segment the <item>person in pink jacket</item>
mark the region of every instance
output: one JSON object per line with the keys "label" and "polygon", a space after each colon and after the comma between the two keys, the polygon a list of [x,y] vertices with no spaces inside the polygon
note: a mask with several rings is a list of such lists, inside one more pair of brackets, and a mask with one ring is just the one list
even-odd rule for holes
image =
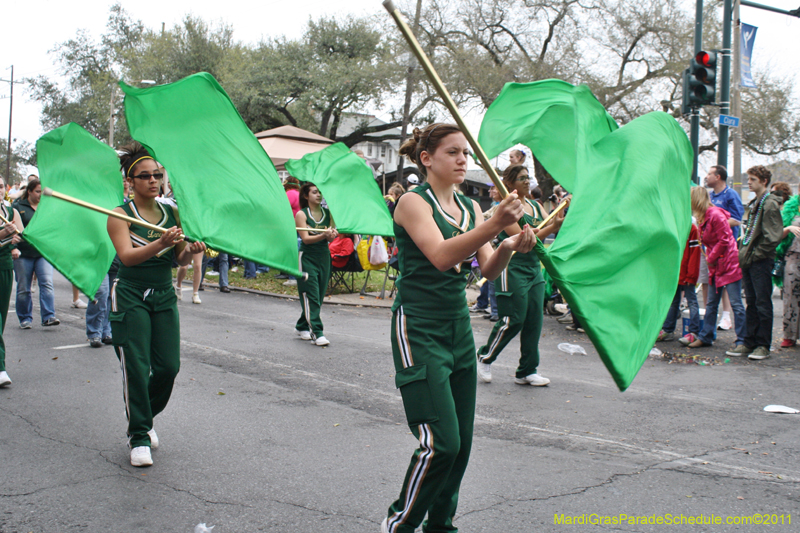
{"label": "person in pink jacket", "polygon": [[712,345],[719,304],[724,290],[728,294],[734,315],[737,346],[743,344],[746,332],[745,309],[741,299],[742,275],[738,257],[738,249],[729,224],[730,213],[723,209],[712,205],[708,192],[704,187],[696,186],[691,189],[691,209],[700,229],[701,242],[705,248],[706,259],[709,270],[709,293],[705,308],[704,325],[697,339],[687,346],[694,348]]}

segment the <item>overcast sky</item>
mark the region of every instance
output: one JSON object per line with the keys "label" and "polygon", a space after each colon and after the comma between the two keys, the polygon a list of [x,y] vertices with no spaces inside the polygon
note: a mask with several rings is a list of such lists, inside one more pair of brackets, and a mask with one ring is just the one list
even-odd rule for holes
{"label": "overcast sky", "polygon": [[[265,36],[285,35],[293,39],[301,35],[309,17],[344,13],[385,15],[381,0],[274,0],[225,2],[205,0],[195,0],[190,3],[159,0],[139,0],[125,3],[125,8],[133,18],[142,20],[147,27],[159,28],[162,22],[169,27],[180,22],[190,8],[191,13],[211,23],[222,21],[232,26],[236,40],[253,43]],[[3,30],[0,34],[0,78],[8,80],[10,73],[8,69],[13,63],[15,79],[38,75],[57,76],[49,50],[56,44],[73,37],[78,29],[85,29],[97,37],[105,31],[111,1],[97,0],[79,0],[75,2],[48,0],[6,0],[2,9]],[[800,19],[742,6],[741,21],[759,27],[755,42],[753,65],[755,69],[769,67],[785,76],[792,76],[800,86]],[[34,143],[43,132],[39,125],[39,106],[29,100],[22,85],[15,85],[12,139]],[[0,138],[8,136],[9,98],[0,99]],[[800,0],[759,0],[759,2],[788,10],[798,8]],[[9,96],[8,83],[0,83],[0,96]],[[687,0],[688,5],[694,5],[693,0]]]}

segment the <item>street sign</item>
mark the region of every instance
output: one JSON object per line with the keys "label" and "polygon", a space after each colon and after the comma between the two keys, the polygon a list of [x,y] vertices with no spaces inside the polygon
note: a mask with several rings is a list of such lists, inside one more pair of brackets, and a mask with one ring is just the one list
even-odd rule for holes
{"label": "street sign", "polygon": [[719,115],[719,125],[723,126],[734,127],[734,128],[739,127],[740,119],[739,117],[736,117],[724,115]]}

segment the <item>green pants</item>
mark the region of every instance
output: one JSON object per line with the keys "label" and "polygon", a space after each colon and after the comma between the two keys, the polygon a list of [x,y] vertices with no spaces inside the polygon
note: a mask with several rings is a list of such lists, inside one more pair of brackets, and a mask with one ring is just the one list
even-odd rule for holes
{"label": "green pants", "polygon": [[540,272],[533,273],[509,266],[495,283],[499,320],[495,324],[486,344],[478,350],[478,358],[482,363],[489,364],[493,363],[505,347],[516,335],[520,333],[520,360],[515,377],[522,378],[536,373],[540,358],[538,346],[542,328],[543,320],[544,281]]}
{"label": "green pants", "polygon": [[413,532],[428,514],[423,530],[428,533],[455,532],[452,522],[457,507],[460,484],[468,463],[472,443],[476,396],[476,366],[473,337],[469,317],[456,320],[437,320],[406,316],[401,305],[393,314],[391,337],[397,385],[401,392],[408,424],[420,444],[414,453],[407,471],[400,496],[388,509],[388,526],[391,533]]}
{"label": "green pants", "polygon": [[128,419],[128,436],[131,447],[150,446],[150,439],[147,433],[153,426],[153,418],[165,408],[172,392],[174,381],[180,366],[180,342],[179,319],[176,294],[171,286],[159,289],[146,289],[128,284],[124,280],[116,279],[111,290],[112,307],[110,318],[113,341],[123,375],[123,393]]}
{"label": "green pants", "polygon": [[13,282],[13,270],[0,270],[0,372],[5,371],[5,345],[3,336],[5,327],[9,305]]}
{"label": "green pants", "polygon": [[306,281],[298,277],[297,284],[302,311],[301,315],[296,324],[296,329],[300,331],[310,331],[313,340],[323,335],[323,325],[320,318],[320,311],[330,277],[331,267],[331,255],[326,251],[325,255],[300,252],[300,271],[308,274]]}

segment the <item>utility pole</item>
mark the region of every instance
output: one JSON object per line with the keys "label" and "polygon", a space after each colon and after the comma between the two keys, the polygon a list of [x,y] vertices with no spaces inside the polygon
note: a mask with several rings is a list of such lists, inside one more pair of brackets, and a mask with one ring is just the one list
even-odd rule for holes
{"label": "utility pole", "polygon": [[[690,139],[694,153],[694,157],[692,171],[692,180],[695,184],[699,184],[698,171],[699,145],[699,130],[700,126],[699,107],[693,106],[691,110],[690,121]],[[702,49],[702,35],[703,13],[703,0],[696,0],[696,12],[694,42],[694,55],[698,54]]]}
{"label": "utility pole", "polygon": [[[724,0],[723,13],[723,40],[721,53],[722,57],[721,91],[720,100],[720,115],[728,116],[730,113],[730,79],[731,57],[731,38],[732,0]],[[729,127],[720,120],[719,125],[717,160],[717,164],[723,166],[727,169],[728,141]]]}
{"label": "utility pole", "polygon": [[[741,22],[739,13],[740,7],[740,0],[734,0],[733,11],[733,17],[735,24],[734,30],[733,61],[733,82],[732,105],[732,114],[736,117],[741,117]],[[732,134],[733,140],[733,187],[737,194],[741,195],[741,139],[741,127],[735,128]]]}
{"label": "utility pole", "polygon": [[10,85],[10,97],[9,124],[7,144],[7,153],[6,176],[6,182],[8,183],[11,179],[10,169],[11,167],[12,141],[12,126],[13,104],[13,92],[14,84],[20,84],[23,82],[14,82],[14,68],[13,64],[10,68],[11,72],[10,80],[6,80],[0,79],[0,82],[8,82]]}
{"label": "utility pole", "polygon": [[[407,73],[406,90],[399,146],[402,146],[407,136],[408,125],[410,118],[409,116],[413,90],[414,77],[414,73],[416,69],[416,61],[412,53],[410,55],[409,64]],[[419,32],[419,28],[421,13],[422,0],[417,0],[414,22],[413,32],[416,36]],[[404,163],[403,158],[398,152],[398,163],[396,175],[396,181],[401,184],[402,174]],[[384,189],[383,193],[386,194],[384,182]]]}

